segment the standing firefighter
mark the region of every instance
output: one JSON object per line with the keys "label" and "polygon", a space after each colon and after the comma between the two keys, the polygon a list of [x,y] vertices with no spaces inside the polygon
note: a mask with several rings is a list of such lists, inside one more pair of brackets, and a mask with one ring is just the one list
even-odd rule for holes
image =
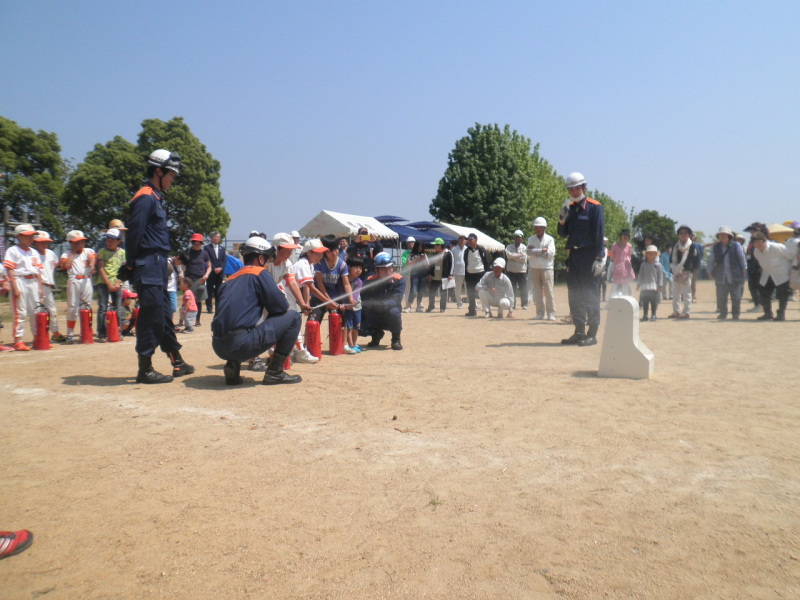
{"label": "standing firefighter", "polygon": [[[181,346],[177,340],[172,319],[171,301],[167,289],[168,278],[167,261],[170,249],[170,235],[164,203],[164,193],[170,188],[180,171],[181,156],[159,148],[147,158],[147,181],[131,200],[129,227],[126,242],[126,266],[138,295],[140,309],[136,326],[138,365],[137,383],[153,384],[170,382],[176,377],[194,373],[194,367],[185,363],[180,354]],[[173,368],[172,376],[160,374],[152,367],[152,358],[157,346],[169,356]]]}
{"label": "standing firefighter", "polygon": [[575,330],[572,336],[561,341],[562,344],[588,346],[597,344],[596,337],[600,322],[600,308],[599,277],[602,273],[607,258],[604,243],[604,210],[601,204],[585,195],[587,187],[586,181],[582,174],[575,172],[566,177],[566,185],[570,198],[566,200],[558,216],[558,232],[560,236],[567,237],[567,249],[569,253],[567,264],[568,299]]}

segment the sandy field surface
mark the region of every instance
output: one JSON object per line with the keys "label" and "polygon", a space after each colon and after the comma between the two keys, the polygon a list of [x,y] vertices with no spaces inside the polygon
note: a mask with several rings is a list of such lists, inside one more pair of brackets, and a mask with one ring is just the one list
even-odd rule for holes
{"label": "sandy field surface", "polygon": [[[662,304],[659,322],[641,324],[641,338],[655,354],[655,372],[648,381],[597,378],[601,346],[582,348],[560,345],[572,326],[532,320],[534,311],[519,311],[515,320],[466,319],[463,310],[406,315],[402,353],[383,348],[292,368],[305,379],[298,386],[259,386],[261,374],[247,372],[243,387],[224,386],[221,361],[211,352],[209,320],[185,341],[184,354],[197,373],[163,386],[136,385],[134,342],[54,347],[53,351],[0,354],[1,465],[0,528],[34,530],[33,547],[0,563],[0,598],[5,599],[506,599],[767,599],[800,598],[800,403],[797,385],[800,348],[800,304],[790,303],[789,323],[757,323],[750,312],[739,323],[715,320],[712,283],[702,281],[691,321],[666,320],[670,307]],[[567,313],[565,287],[558,287],[558,315]],[[166,371],[167,359],[159,354],[155,366]]]}

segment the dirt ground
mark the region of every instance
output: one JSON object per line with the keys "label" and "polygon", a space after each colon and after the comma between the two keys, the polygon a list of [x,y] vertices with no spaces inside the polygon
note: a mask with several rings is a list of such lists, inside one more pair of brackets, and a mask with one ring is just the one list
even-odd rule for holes
{"label": "dirt ground", "polygon": [[[597,378],[601,349],[561,346],[571,326],[531,320],[535,313],[518,311],[516,320],[465,319],[463,310],[405,315],[402,353],[383,348],[293,368],[305,379],[299,385],[270,388],[259,385],[261,375],[248,372],[244,387],[225,387],[220,362],[211,351],[208,317],[195,335],[185,336],[184,356],[198,368],[194,375],[160,386],[136,385],[134,343],[58,346],[51,351],[0,354],[1,483],[0,528],[34,530],[35,542],[28,551],[0,562],[0,596],[4,599],[401,599],[798,598],[800,594],[800,407],[797,390],[800,312],[792,302],[787,323],[757,323],[750,312],[739,323],[715,320],[712,283],[702,281],[691,321],[668,321],[669,306],[662,304],[659,322],[641,324],[641,337],[655,355],[655,373],[648,381]],[[558,315],[567,313],[566,289],[558,287]],[[155,366],[167,370],[167,359],[160,354]]]}

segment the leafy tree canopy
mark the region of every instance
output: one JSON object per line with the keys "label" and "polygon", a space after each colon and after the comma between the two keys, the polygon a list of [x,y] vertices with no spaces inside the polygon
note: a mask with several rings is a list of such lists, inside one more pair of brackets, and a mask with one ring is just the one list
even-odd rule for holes
{"label": "leafy tree canopy", "polygon": [[530,221],[534,206],[535,163],[531,158],[531,140],[513,131],[507,125],[501,130],[498,125],[485,126],[477,124],[468,129],[468,135],[457,141],[455,147],[449,155],[447,168],[440,182],[437,195],[431,202],[430,214],[440,220],[478,228],[493,237],[504,239],[525,222]]}
{"label": "leafy tree canopy", "polygon": [[650,237],[654,239],[656,245],[661,249],[665,248],[668,245],[674,243],[677,238],[676,229],[677,222],[664,215],[660,215],[657,211],[651,210],[642,210],[633,217],[631,231],[633,240],[639,245],[641,251],[645,237]]}
{"label": "leafy tree canopy", "polygon": [[55,133],[36,131],[21,127],[15,122],[0,116],[0,174],[2,178],[0,185],[0,212],[8,208],[10,220],[20,222],[25,220],[24,212],[28,213],[28,220],[34,221],[38,215],[42,227],[52,234],[59,235],[63,233],[61,218],[63,211],[61,200],[67,168],[66,164],[60,155],[61,149]]}
{"label": "leafy tree canopy", "polygon": [[[486,126],[478,124],[468,130],[468,135],[458,140],[448,159],[448,166],[439,184],[438,193],[430,205],[430,214],[440,220],[466,226],[474,226],[499,240],[511,243],[514,229],[522,229],[527,237],[533,233],[532,221],[541,215],[548,221],[548,232],[555,238],[557,251],[556,260],[561,263],[566,259],[565,240],[556,234],[557,215],[568,195],[565,189],[565,181],[540,154],[538,144],[531,149],[531,141],[515,132],[507,125],[501,130],[498,125]],[[587,193],[604,205],[606,231],[616,234],[622,229],[630,226],[624,208],[606,194],[596,191]]]}
{"label": "leafy tree canopy", "polygon": [[146,158],[154,149],[165,148],[183,157],[181,175],[166,194],[166,208],[172,224],[172,242],[175,250],[186,247],[192,232],[209,233],[214,230],[225,234],[230,224],[230,215],[224,207],[219,187],[220,165],[179,116],[166,122],[156,119],[145,119],[136,146],[119,136],[103,145],[97,144],[75,171],[66,188],[65,199],[74,226],[96,236],[114,218],[127,219],[130,199],[141,186],[146,169]]}

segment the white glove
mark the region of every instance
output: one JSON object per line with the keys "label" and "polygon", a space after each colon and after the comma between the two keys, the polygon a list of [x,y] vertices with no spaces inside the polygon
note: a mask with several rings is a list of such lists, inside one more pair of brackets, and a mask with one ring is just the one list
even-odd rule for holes
{"label": "white glove", "polygon": [[562,225],[564,225],[567,219],[569,211],[569,207],[571,203],[571,199],[567,199],[564,204],[558,215],[558,222]]}
{"label": "white glove", "polygon": [[605,256],[601,259],[596,259],[593,264],[592,272],[594,277],[598,277],[602,274],[604,267],[606,263],[606,258]]}

